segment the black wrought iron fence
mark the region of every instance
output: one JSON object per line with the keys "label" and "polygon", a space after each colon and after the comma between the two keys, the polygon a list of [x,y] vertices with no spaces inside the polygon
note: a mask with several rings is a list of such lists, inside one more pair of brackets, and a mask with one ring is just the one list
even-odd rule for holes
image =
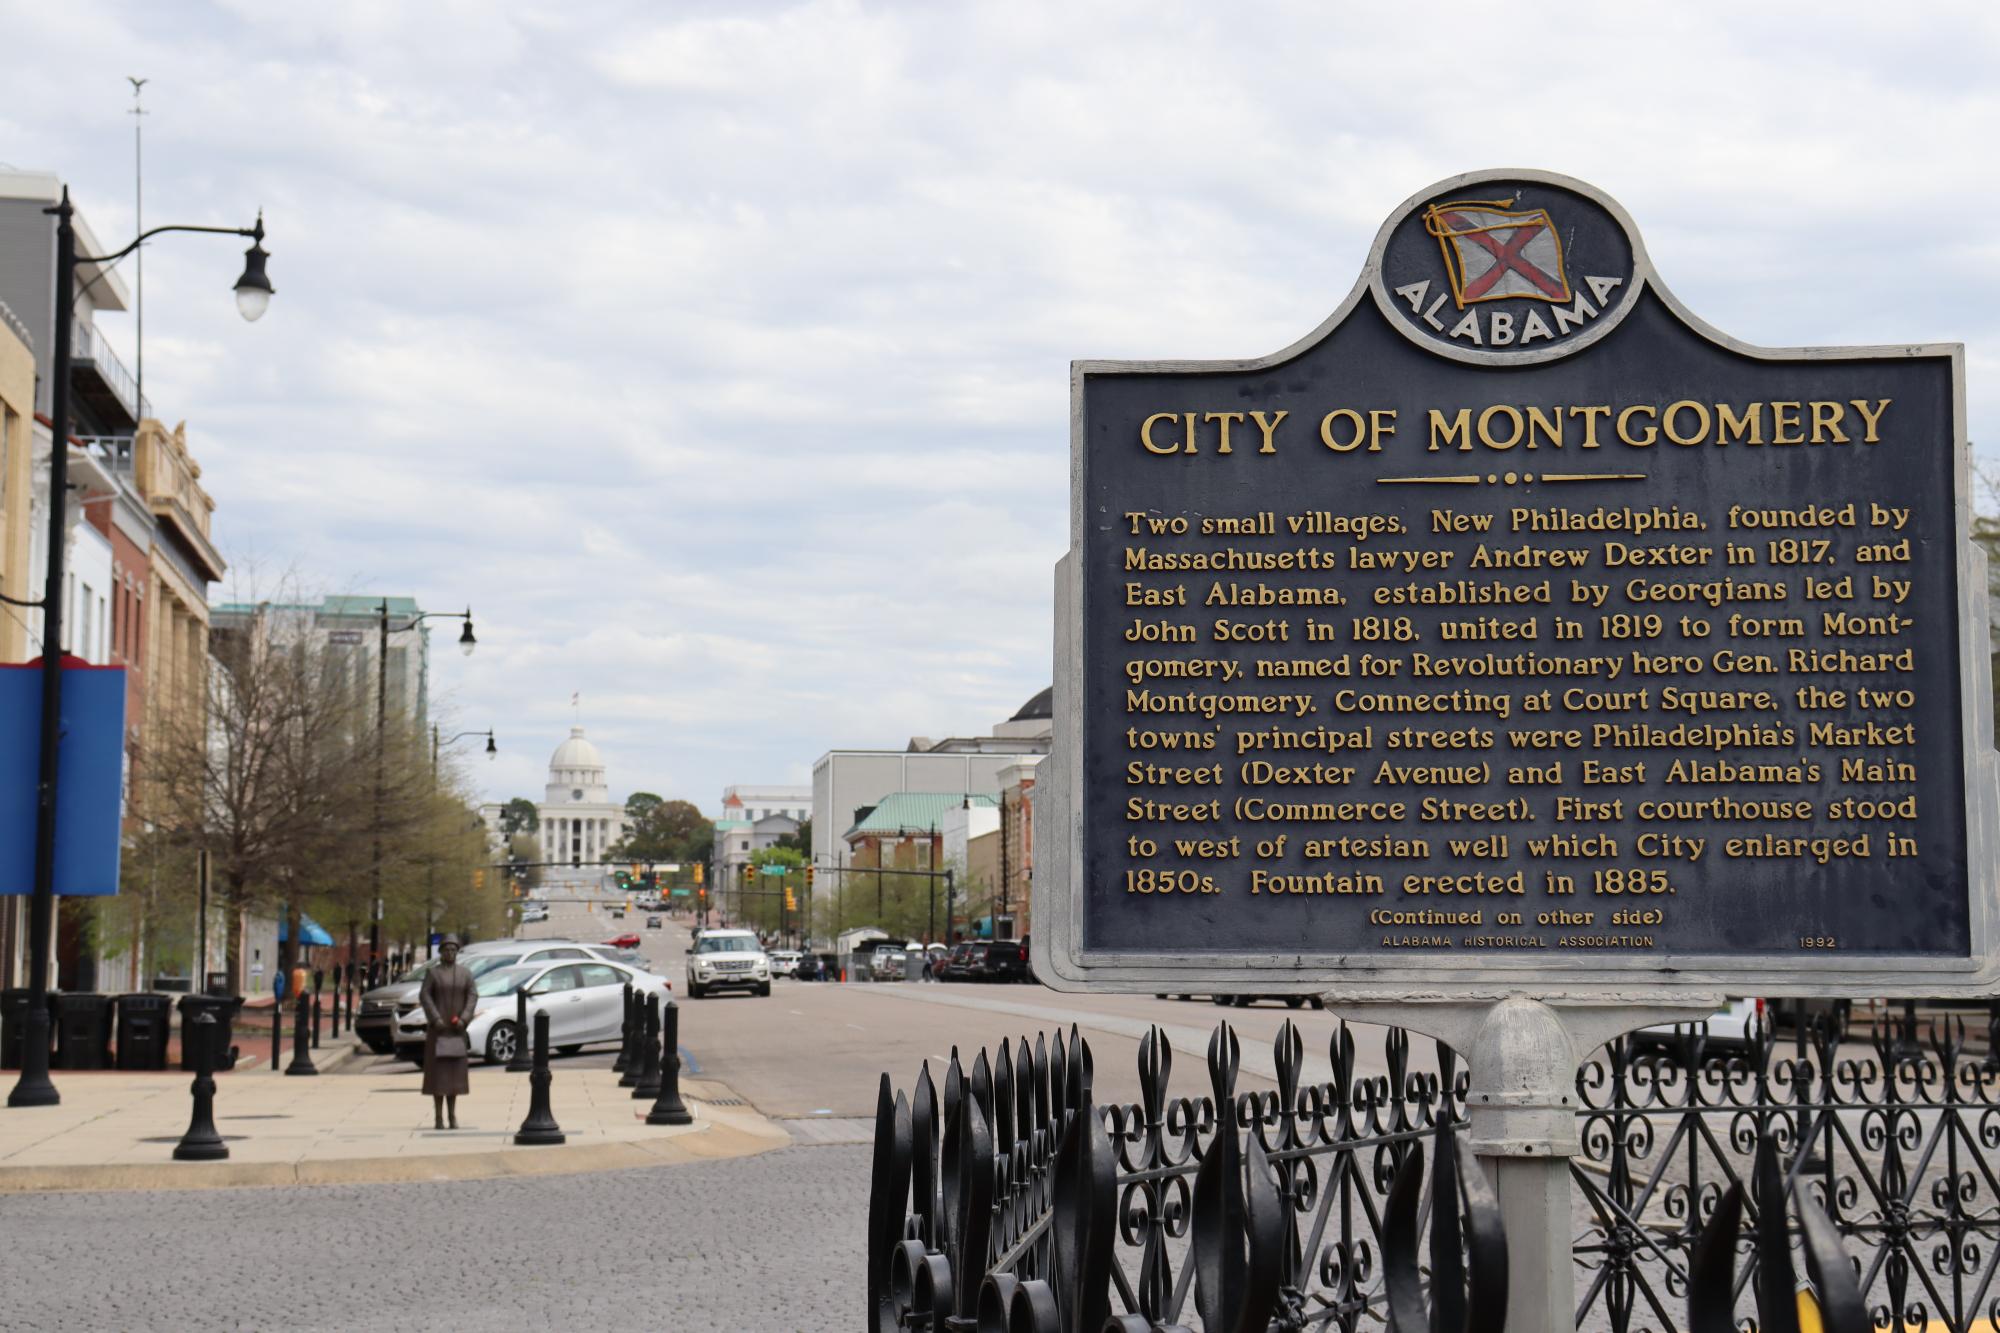
{"label": "black wrought iron fence", "polygon": [[[1498,1329],[1493,1253],[1475,1253],[1476,1238],[1497,1232],[1456,1170],[1427,1178],[1425,1160],[1451,1163],[1469,1081],[1451,1049],[1438,1044],[1435,1072],[1413,1069],[1407,1033],[1383,1032],[1383,1075],[1358,1072],[1355,1032],[1339,1023],[1327,1039],[1331,1078],[1307,1083],[1302,1033],[1287,1021],[1273,1043],[1274,1088],[1242,1089],[1239,1039],[1227,1023],[1214,1029],[1197,1092],[1172,1087],[1174,1052],[1159,1028],[1140,1041],[1137,1100],[1105,1105],[1095,1097],[1090,1049],[1074,1029],[979,1052],[966,1069],[955,1050],[938,1089],[927,1066],[907,1095],[882,1078],[868,1235],[870,1327],[1018,1333],[1242,1333],[1423,1327],[1408,1307],[1421,1271],[1444,1329]],[[1845,1277],[1825,1267],[1835,1238],[1848,1256],[1872,1327],[1907,1333],[1989,1333],[2000,1324],[2000,1078],[1967,1048],[1963,1023],[1939,1020],[1925,1032],[1887,1022],[1854,1041],[1843,1022],[1822,1022],[1797,1046],[1755,1026],[1744,1050],[1723,1053],[1697,1028],[1648,1053],[1628,1039],[1607,1046],[1577,1076],[1582,1154],[1571,1162],[1577,1198],[1578,1327],[1624,1333],[1705,1333],[1730,1312],[1750,1330],[1793,1284],[1835,1300],[1824,1327],[1836,1329],[1850,1304]],[[1428,1253],[1410,1253],[1428,1227]]]}

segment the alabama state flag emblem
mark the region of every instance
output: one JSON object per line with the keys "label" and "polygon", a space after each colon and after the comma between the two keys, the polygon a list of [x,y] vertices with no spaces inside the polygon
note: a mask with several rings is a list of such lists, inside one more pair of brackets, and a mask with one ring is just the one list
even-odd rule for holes
{"label": "alabama state flag emblem", "polygon": [[1547,209],[1515,211],[1512,200],[1471,200],[1430,205],[1423,214],[1425,229],[1439,241],[1457,308],[1484,301],[1520,299],[1568,303],[1572,298],[1560,240]]}

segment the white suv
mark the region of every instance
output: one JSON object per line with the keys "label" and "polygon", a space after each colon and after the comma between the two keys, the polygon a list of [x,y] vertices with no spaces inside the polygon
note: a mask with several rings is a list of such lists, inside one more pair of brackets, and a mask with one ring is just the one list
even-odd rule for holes
{"label": "white suv", "polygon": [[686,983],[689,997],[699,999],[719,989],[749,989],[761,996],[770,996],[772,965],[753,931],[745,930],[708,930],[701,934],[688,953]]}

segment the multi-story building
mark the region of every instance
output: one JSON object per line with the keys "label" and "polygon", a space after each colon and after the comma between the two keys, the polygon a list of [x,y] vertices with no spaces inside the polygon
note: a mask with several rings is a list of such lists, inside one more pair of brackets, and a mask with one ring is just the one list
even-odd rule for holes
{"label": "multi-story building", "polygon": [[997,800],[1004,784],[1002,776],[1023,759],[1048,754],[1052,730],[1051,690],[1045,689],[1026,702],[1012,717],[994,727],[990,735],[939,740],[915,736],[904,750],[843,749],[826,752],[813,766],[812,857],[814,865],[842,865],[850,851],[842,836],[857,822],[857,811],[877,805],[892,793],[933,793],[986,796]]}
{"label": "multi-story building", "polygon": [[[31,468],[36,375],[34,358],[26,329],[7,306],[0,305],[0,594],[20,602],[38,597],[31,560]],[[25,898],[0,896],[0,986],[14,987],[21,983],[20,960],[24,952]],[[39,641],[28,609],[0,601],[0,662],[21,663],[39,654]]]}
{"label": "multi-story building", "polygon": [[[199,468],[188,454],[184,426],[170,435],[154,420],[137,382],[108,343],[97,317],[127,309],[129,294],[116,270],[85,263],[75,268],[69,387],[69,466],[73,493],[66,511],[63,651],[93,662],[127,668],[127,773],[148,713],[166,703],[199,708],[205,674],[207,588],[224,570],[208,536],[211,502],[198,483]],[[0,377],[0,590],[17,599],[39,597],[48,561],[48,479],[55,340],[56,220],[44,210],[61,198],[60,179],[48,173],[0,171]],[[88,987],[99,982],[93,915],[107,906],[101,900],[65,902],[57,919],[56,962],[60,985]],[[0,660],[18,660],[40,654],[41,618],[39,610],[9,607],[0,621]],[[26,953],[19,898],[0,904],[0,983],[16,984]],[[112,970],[116,984],[138,984],[143,961],[131,954]],[[85,215],[74,217],[80,253],[103,253]],[[18,388],[20,350],[30,356],[29,389]],[[126,827],[134,831],[143,816],[127,802]]]}
{"label": "multi-story building", "polygon": [[721,816],[722,820],[755,822],[772,815],[787,816],[797,823],[803,823],[811,816],[813,792],[810,787],[738,784],[724,788]]}
{"label": "multi-story building", "polygon": [[[0,304],[0,594],[17,602],[31,601],[40,593],[31,586],[31,510],[34,409],[36,362],[25,326],[5,304]],[[0,601],[0,662],[22,663],[38,653],[38,645],[31,640],[28,609]]]}

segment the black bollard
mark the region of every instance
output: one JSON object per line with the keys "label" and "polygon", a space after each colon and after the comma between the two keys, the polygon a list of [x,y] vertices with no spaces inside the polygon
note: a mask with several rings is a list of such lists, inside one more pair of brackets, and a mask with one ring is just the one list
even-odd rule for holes
{"label": "black bollard", "polygon": [[230,1152],[214,1125],[213,1103],[215,1084],[212,1076],[219,1033],[217,1023],[212,1013],[204,1009],[195,1016],[191,1037],[195,1044],[193,1051],[195,1077],[192,1084],[193,1108],[189,1128],[173,1149],[173,1159],[183,1161],[210,1161],[227,1159]]}
{"label": "black bollard", "polygon": [[[628,980],[622,987],[622,1000],[621,1047],[612,1067],[614,1072],[625,1074],[632,1070],[634,995],[633,987]],[[621,1077],[619,1085],[630,1087],[631,1082]]]}
{"label": "black bollard", "polygon": [[515,1050],[504,1071],[509,1073],[528,1072],[533,1068],[530,1053],[530,1031],[527,1015],[527,995],[524,988],[516,990],[517,1004]]}
{"label": "black bollard", "polygon": [[318,1073],[310,1055],[310,999],[302,988],[297,998],[294,1019],[294,1056],[284,1072],[289,1076],[310,1076]]}
{"label": "black bollard", "polygon": [[633,1087],[632,1096],[634,1100],[650,1100],[656,1098],[660,1092],[661,1071],[658,1046],[660,1030],[659,995],[647,994],[644,1000],[644,1009],[639,1076]]}
{"label": "black bollard", "polygon": [[271,1007],[272,1025],[272,1044],[270,1062],[270,1067],[273,1072],[278,1071],[282,1052],[282,1032],[284,1009],[282,997],[274,993],[273,1003]]}
{"label": "black bollard", "polygon": [[563,1144],[566,1138],[552,1115],[549,1090],[552,1079],[548,1061],[549,1017],[546,1012],[537,1012],[534,1022],[533,1063],[530,1074],[531,1102],[528,1113],[514,1139],[517,1145],[534,1146]]}
{"label": "black bollard", "polygon": [[629,998],[626,1007],[625,1037],[620,1068],[622,1073],[617,1086],[630,1089],[636,1085],[642,1072],[643,1060],[639,1048],[643,1035],[643,1000],[636,990]]}
{"label": "black bollard", "polygon": [[329,1005],[329,1036],[337,1041],[340,1034],[341,990],[341,967],[337,963],[332,969],[331,976],[332,984]]}
{"label": "black bollard", "polygon": [[669,998],[662,1007],[660,1062],[660,1083],[658,1095],[646,1118],[648,1125],[682,1125],[692,1123],[693,1117],[683,1101],[679,1089],[681,1062],[678,1052],[678,1007]]}
{"label": "black bollard", "polygon": [[322,1040],[322,998],[324,975],[323,970],[315,969],[313,975],[312,1006],[312,1049],[317,1050],[321,1048]]}

